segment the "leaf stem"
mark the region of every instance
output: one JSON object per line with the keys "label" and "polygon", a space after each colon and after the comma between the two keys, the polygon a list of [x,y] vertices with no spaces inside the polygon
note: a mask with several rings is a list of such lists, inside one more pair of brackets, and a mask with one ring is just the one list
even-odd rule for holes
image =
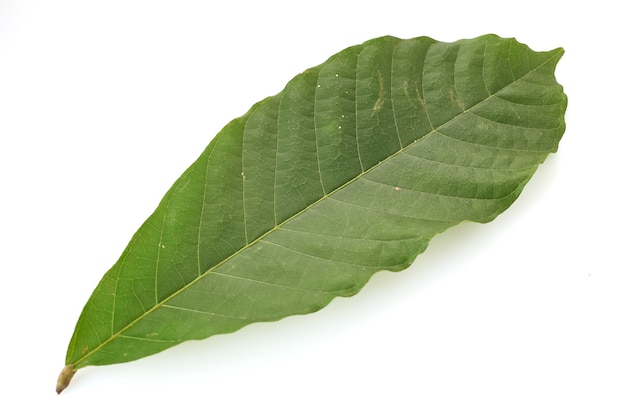
{"label": "leaf stem", "polygon": [[76,370],[73,365],[68,365],[63,368],[60,374],[57,381],[56,390],[57,394],[59,394],[66,388],[67,388],[76,372]]}

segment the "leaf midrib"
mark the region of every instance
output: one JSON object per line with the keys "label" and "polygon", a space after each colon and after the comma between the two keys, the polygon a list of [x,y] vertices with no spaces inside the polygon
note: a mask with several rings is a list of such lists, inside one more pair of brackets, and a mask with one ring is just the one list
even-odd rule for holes
{"label": "leaf midrib", "polygon": [[[411,147],[428,138],[431,134],[440,133],[438,130],[451,124],[461,117],[498,94],[503,90],[520,81],[537,71],[554,59],[559,59],[555,51],[543,62],[527,72],[521,77],[512,81],[460,113],[436,127],[433,127],[425,102],[423,104],[432,130],[405,146],[400,143],[400,149],[378,163],[363,171],[350,180],[310,204],[281,222],[276,224],[270,229],[210,268],[188,283],[156,304],[119,330],[74,362],[66,365],[71,365],[74,369],[78,369],[77,365],[85,361],[91,356],[116,339],[139,322],[154,312],[167,305],[168,302],[205,278],[214,271],[247,250],[291,221],[327,199],[346,187],[357,181],[381,165],[401,154]],[[397,130],[393,96],[390,100],[394,117],[394,125]],[[158,338],[150,341],[159,342]],[[390,76],[393,78],[393,71]],[[483,74],[482,79],[486,79]],[[209,165],[207,161],[207,171]]]}

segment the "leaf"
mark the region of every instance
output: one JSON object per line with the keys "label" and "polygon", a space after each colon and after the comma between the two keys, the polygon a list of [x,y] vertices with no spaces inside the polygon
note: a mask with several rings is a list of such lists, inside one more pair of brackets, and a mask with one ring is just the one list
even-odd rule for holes
{"label": "leaf", "polygon": [[60,393],[78,368],[137,360],[185,341],[234,331],[250,323],[315,312],[329,303],[334,297],[355,295],[375,272],[382,270],[399,271],[409,266],[434,235],[462,221],[489,222],[513,203],[536,169],[557,146],[564,131],[565,96],[553,73],[563,51],[536,52],[512,39],[489,35],[445,44],[426,37],[404,40],[386,36],[347,49],[292,79],[281,93],[255,104],[247,114],[229,123],[170,189],[157,208],[136,233],[116,264],[106,273],[83,309],[67,351],[66,364],[57,388]]}

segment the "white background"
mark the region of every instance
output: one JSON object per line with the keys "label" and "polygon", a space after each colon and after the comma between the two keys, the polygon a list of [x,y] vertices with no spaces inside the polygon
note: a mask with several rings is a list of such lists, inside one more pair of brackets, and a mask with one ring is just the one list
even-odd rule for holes
{"label": "white background", "polygon": [[[297,416],[626,416],[626,299],[624,171],[624,28],[614,2],[386,1],[243,2],[239,1],[0,1],[0,370],[0,414],[70,416],[132,415]],[[65,392],[57,397],[54,388],[78,314],[101,276],[115,262],[135,230],[153,210],[166,190],[228,121],[245,113],[252,104],[281,90],[289,79],[346,47],[386,34],[407,38],[426,35],[445,42],[487,33],[516,38],[536,50],[566,49],[556,73],[568,96],[567,128],[559,150],[542,165],[518,201],[495,221],[486,225],[464,224],[434,238],[429,249],[406,272],[377,274],[357,297],[337,300],[317,314],[250,326],[236,333],[188,343],[134,363],[81,369]]]}

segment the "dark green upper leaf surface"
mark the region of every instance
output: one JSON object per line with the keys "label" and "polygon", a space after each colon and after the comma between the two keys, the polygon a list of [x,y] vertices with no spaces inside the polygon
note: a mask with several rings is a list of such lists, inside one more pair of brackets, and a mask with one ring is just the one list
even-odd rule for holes
{"label": "dark green upper leaf surface", "polygon": [[424,250],[432,236],[464,220],[485,222],[493,219],[515,200],[528,180],[549,153],[554,152],[563,133],[566,97],[553,75],[562,50],[537,53],[513,40],[491,35],[445,44],[426,38],[402,40],[386,36],[346,50],[293,78],[281,93],[257,103],[246,115],[229,123],[167,193],[156,210],[138,230],[116,264],[105,275],[84,308],[68,350],[66,362],[76,368],[128,361],[149,355],[186,340],[230,332],[254,321],[267,321],[318,310],[335,297],[355,294],[377,270],[403,270]]}

